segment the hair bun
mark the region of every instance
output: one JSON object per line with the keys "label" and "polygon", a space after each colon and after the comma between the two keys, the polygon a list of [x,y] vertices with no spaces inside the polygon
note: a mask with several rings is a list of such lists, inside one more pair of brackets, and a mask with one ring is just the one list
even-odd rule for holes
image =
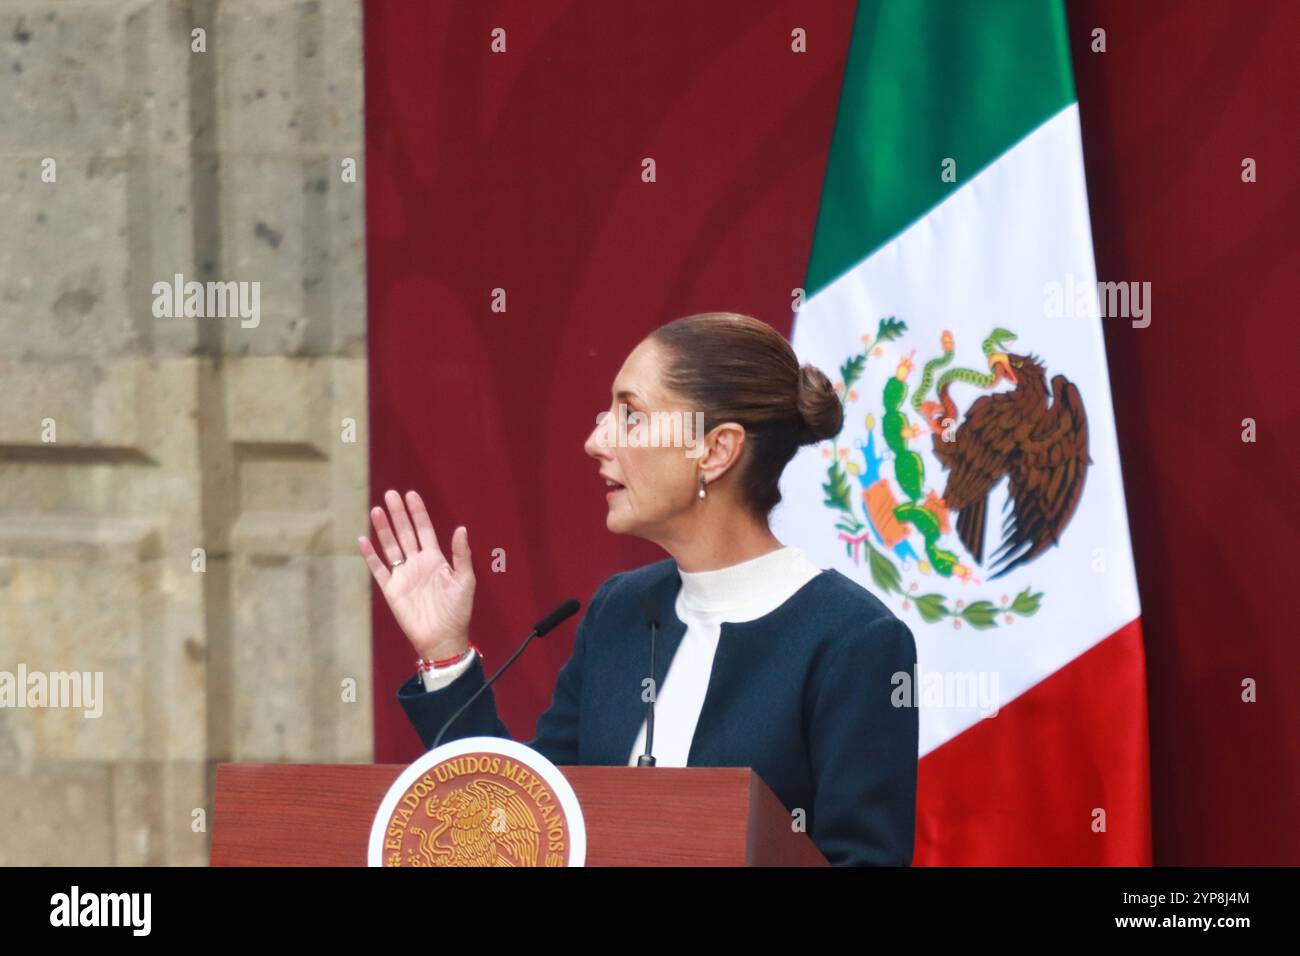
{"label": "hair bun", "polygon": [[832,438],[839,434],[843,425],[844,413],[840,399],[826,375],[818,368],[810,364],[803,364],[800,370],[797,404],[797,408],[803,423],[803,432],[799,444],[808,444]]}

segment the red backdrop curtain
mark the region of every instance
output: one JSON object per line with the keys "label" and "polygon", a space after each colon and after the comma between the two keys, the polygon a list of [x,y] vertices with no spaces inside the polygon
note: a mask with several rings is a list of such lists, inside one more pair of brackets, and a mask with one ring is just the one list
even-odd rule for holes
{"label": "red backdrop curtain", "polygon": [[[365,16],[371,483],[376,503],[386,488],[421,490],[444,542],[458,522],[468,526],[479,583],[472,636],[494,669],[542,614],[570,595],[585,601],[607,575],[664,556],[654,546],[605,531],[603,489],[581,448],[623,357],[651,328],[681,314],[718,309],[752,313],[789,332],[791,290],[802,285],[853,14],[853,2],[451,2],[368,0]],[[1296,331],[1300,86],[1294,55],[1300,4],[1094,1],[1069,5],[1099,278],[1152,283],[1152,326],[1107,325],[1108,351],[1147,639],[1155,862],[1167,864],[1293,864],[1300,860],[1300,699],[1300,640],[1288,597],[1298,547]],[[409,762],[422,748],[393,697],[415,656],[374,591],[375,760]],[[572,643],[571,623],[538,643],[497,686],[502,715],[516,738],[529,739]],[[789,52],[793,28],[807,30],[808,54]],[[1242,419],[1258,420],[1259,442],[1241,443]],[[1258,703],[1240,702],[1243,679],[1259,681]],[[1258,161],[1258,183],[1240,181],[1243,158]],[[489,53],[493,29],[505,29],[506,54]],[[655,159],[658,182],[641,182],[642,159]],[[1093,29],[1106,30],[1106,53],[1091,52]],[[495,289],[505,290],[506,312],[491,310]],[[506,570],[491,571],[497,548]]]}

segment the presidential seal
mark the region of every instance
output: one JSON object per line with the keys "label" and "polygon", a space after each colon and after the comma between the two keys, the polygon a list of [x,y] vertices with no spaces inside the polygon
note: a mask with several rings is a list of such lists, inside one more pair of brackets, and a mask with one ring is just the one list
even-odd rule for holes
{"label": "presidential seal", "polygon": [[509,867],[580,866],[585,862],[585,823],[574,791],[555,765],[535,750],[506,738],[483,736],[452,741],[421,756],[402,773],[385,795],[372,825],[368,850],[369,866],[434,867],[504,866]]}

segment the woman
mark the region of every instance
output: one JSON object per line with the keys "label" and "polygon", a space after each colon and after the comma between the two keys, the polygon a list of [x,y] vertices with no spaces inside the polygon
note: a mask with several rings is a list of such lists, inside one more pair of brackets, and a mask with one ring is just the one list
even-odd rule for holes
{"label": "woman", "polygon": [[[648,538],[671,557],[607,579],[596,592],[577,630],[574,650],[558,676],[551,707],[539,718],[532,746],[556,764],[634,764],[645,749],[645,679],[649,661],[647,617],[657,617],[654,755],[658,766],[749,766],[762,776],[832,864],[910,865],[913,849],[918,738],[917,711],[891,702],[897,674],[913,675],[917,655],[912,633],[880,600],[836,570],[818,570],[798,548],[783,546],[769,528],[768,514],[780,499],[779,477],[799,446],[837,436],[843,420],[843,404],[822,371],[799,362],[785,338],[757,319],[729,313],[710,313],[681,318],[656,330],[630,353],[612,385],[610,411],[584,444],[607,488],[607,529]],[[466,528],[455,528],[447,562],[419,494],[389,492],[371,514],[380,552],[363,536],[359,548],[401,627],[420,657],[418,671],[398,691],[399,700],[426,746],[486,679],[469,631],[475,583]],[[482,734],[509,737],[489,689],[454,723],[444,739]],[[686,449],[653,442],[648,416],[655,412],[677,413],[690,423],[702,412],[704,435]],[[619,437],[620,403],[626,403],[632,433]]]}

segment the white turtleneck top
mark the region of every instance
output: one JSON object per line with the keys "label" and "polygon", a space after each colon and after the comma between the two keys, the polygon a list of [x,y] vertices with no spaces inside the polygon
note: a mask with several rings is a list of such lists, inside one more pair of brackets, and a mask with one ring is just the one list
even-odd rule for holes
{"label": "white turtleneck top", "polygon": [[[775,610],[821,572],[797,547],[785,546],[754,559],[708,572],[679,572],[682,582],[675,604],[676,615],[687,627],[668,669],[655,704],[655,734],[653,752],[657,766],[685,767],[698,720],[702,709],[720,636],[720,625],[724,622],[740,623],[754,620]],[[432,691],[445,687],[468,669],[473,659],[474,651],[452,666],[421,672],[425,689]],[[633,767],[644,749],[646,728],[644,720],[629,754],[628,764]]]}

